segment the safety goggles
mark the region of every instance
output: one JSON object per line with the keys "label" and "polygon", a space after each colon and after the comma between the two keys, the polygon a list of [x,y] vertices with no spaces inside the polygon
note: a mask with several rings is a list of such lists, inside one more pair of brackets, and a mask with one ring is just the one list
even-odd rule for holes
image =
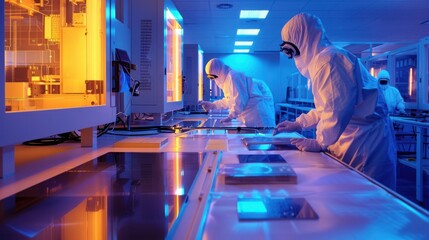
{"label": "safety goggles", "polygon": [[218,78],[218,76],[213,74],[207,74],[207,78],[211,80],[215,80],[214,79]]}
{"label": "safety goggles", "polygon": [[281,43],[280,46],[280,52],[282,52],[290,59],[291,59],[296,56],[299,56],[300,54],[300,52],[297,46],[294,44],[290,42],[283,41],[282,45]]}
{"label": "safety goggles", "polygon": [[388,83],[388,79],[384,79],[383,78],[379,79],[380,86],[381,85],[387,85]]}

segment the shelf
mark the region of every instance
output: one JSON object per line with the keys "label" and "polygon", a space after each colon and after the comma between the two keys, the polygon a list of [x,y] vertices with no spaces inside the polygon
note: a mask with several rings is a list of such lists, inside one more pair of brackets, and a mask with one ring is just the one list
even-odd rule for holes
{"label": "shelf", "polygon": [[312,107],[304,105],[295,104],[287,103],[279,103],[275,105],[279,106],[281,109],[282,107],[285,108],[300,109],[309,110],[314,109],[314,107]]}
{"label": "shelf", "polygon": [[[315,109],[311,107],[288,103],[277,103],[275,106],[279,108],[279,117],[280,121],[288,120],[289,121],[293,121],[303,113],[306,113],[313,109]],[[315,138],[315,130],[304,130],[300,133],[307,137],[311,138]]]}
{"label": "shelf", "polygon": [[288,101],[295,102],[309,103],[313,104],[314,103],[313,99],[299,98],[289,98]]}
{"label": "shelf", "polygon": [[[406,158],[398,158],[398,162],[409,167],[416,169],[416,165],[415,158],[412,158],[415,160],[411,160]],[[429,175],[429,159],[423,159],[423,164],[422,171],[425,172],[426,175]]]}

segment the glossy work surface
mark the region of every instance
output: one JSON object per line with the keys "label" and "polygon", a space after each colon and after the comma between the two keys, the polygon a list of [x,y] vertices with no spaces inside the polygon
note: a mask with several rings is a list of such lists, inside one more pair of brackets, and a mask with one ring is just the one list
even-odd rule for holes
{"label": "glossy work surface", "polygon": [[2,200],[0,204],[2,211],[0,218],[0,239],[4,240],[37,239],[49,240],[66,239],[92,240],[99,239],[164,239],[168,231],[179,214],[179,211],[204,160],[205,153],[136,153],[110,152],[73,169]]}
{"label": "glossy work surface", "polygon": [[[268,137],[272,134],[255,133],[251,134],[229,134],[229,130],[217,130],[199,129],[177,134],[163,133],[155,137],[168,137],[168,143],[156,148],[116,147],[113,143],[123,139],[105,136],[106,144],[96,149],[81,148],[69,150],[62,148],[60,152],[48,158],[22,166],[17,173],[14,183],[4,182],[0,194],[9,193],[31,180],[33,184],[7,195],[0,203],[2,209],[0,217],[0,239],[58,239],[62,240],[132,239],[263,239],[425,239],[429,234],[429,213],[405,200],[400,196],[322,153],[312,153],[293,150],[269,151],[265,150],[249,151],[241,139],[248,137]],[[245,164],[256,162],[280,164],[279,159],[290,165],[296,174],[296,181],[287,183],[227,184],[219,171],[225,165],[243,163],[243,155]],[[289,217],[281,219],[261,219],[255,220],[239,219],[238,206],[252,217],[264,210],[260,199],[285,199],[286,207],[281,216]],[[30,165],[34,175],[23,180],[19,178]],[[249,203],[239,205],[239,199],[251,199],[251,208],[245,208]],[[279,138],[300,137],[295,134],[279,134]],[[61,164],[66,162],[77,165],[64,170]],[[308,212],[307,218],[294,219],[289,216],[299,216]],[[42,174],[44,178],[41,184],[34,185]],[[305,210],[306,203],[314,212]],[[43,168],[43,172],[36,174],[38,168]],[[44,167],[51,162],[56,163],[50,167]],[[268,212],[271,205],[264,205]],[[257,216],[263,218],[272,216]]]}
{"label": "glossy work surface", "polygon": [[[205,209],[200,221],[194,221],[197,225],[195,232],[185,232],[198,239],[328,239],[426,239],[429,234],[429,214],[424,210],[410,203],[397,194],[321,153],[302,152],[295,150],[250,153],[263,155],[279,153],[293,169],[296,173],[297,181],[293,183],[287,182],[280,182],[261,181],[256,184],[248,184],[243,181],[238,184],[228,184],[227,179],[221,170],[224,166],[233,164],[240,165],[240,156],[243,152],[230,151],[222,155],[212,186],[204,190],[208,195]],[[299,204],[299,209],[295,208],[295,204],[289,204],[279,212],[270,213],[270,208],[263,202],[267,198],[282,199],[287,202],[291,199],[305,200],[305,204]],[[181,239],[184,235],[181,230],[191,229],[192,224],[187,220],[192,218],[188,217],[177,222],[177,234],[170,233],[170,239]],[[252,207],[248,208],[249,204],[241,204],[242,199],[250,199]],[[304,211],[302,207],[307,205],[311,207]],[[191,206],[192,198],[186,203]],[[268,165],[282,163],[264,163]],[[294,218],[299,215],[306,217]]]}

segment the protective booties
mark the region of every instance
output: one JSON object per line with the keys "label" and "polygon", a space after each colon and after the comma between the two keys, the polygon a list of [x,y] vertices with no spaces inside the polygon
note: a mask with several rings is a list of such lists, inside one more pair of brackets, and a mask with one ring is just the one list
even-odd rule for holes
{"label": "protective booties", "polygon": [[315,139],[297,138],[293,138],[290,140],[292,144],[293,144],[301,151],[314,152],[318,152],[322,151],[322,147],[320,145]]}
{"label": "protective booties", "polygon": [[277,125],[275,131],[274,129],[273,135],[275,135],[281,132],[288,132],[301,131],[302,129],[299,123],[295,122],[287,121],[287,120],[282,122]]}
{"label": "protective booties", "polygon": [[206,101],[201,101],[200,103],[202,107],[205,111],[210,111],[208,110],[216,109],[215,103],[214,105],[213,103]]}

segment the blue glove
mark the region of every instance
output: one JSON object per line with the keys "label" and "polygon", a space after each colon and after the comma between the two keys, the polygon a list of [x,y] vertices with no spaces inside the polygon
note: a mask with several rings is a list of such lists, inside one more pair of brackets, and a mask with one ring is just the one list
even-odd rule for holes
{"label": "blue glove", "polygon": [[221,119],[220,122],[223,123],[228,123],[232,121],[232,118],[228,117],[227,118]]}
{"label": "blue glove", "polygon": [[297,138],[293,138],[290,140],[292,144],[294,144],[300,151],[315,152],[320,152],[322,151],[322,147],[320,145],[315,139]]}
{"label": "blue glove", "polygon": [[214,105],[212,102],[205,101],[201,101],[200,103],[202,107],[205,111],[210,111],[208,110],[216,109],[215,103]]}
{"label": "blue glove", "polygon": [[276,128],[273,133],[273,136],[276,135],[281,132],[291,132],[298,131],[302,130],[301,126],[298,124],[300,123],[288,121],[287,120],[280,123],[276,126]]}

